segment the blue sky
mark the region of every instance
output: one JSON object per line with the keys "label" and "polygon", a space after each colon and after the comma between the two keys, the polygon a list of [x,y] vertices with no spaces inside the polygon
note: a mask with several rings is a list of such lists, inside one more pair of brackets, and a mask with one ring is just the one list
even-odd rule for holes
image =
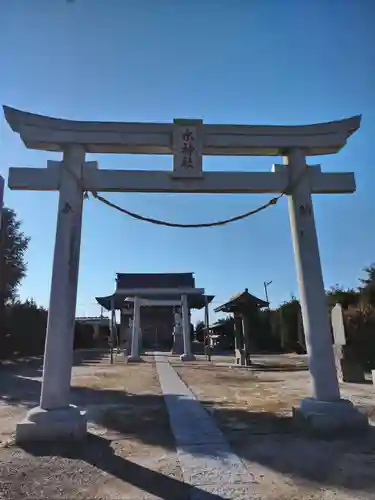
{"label": "blue sky", "polygon": [[[371,34],[375,21],[375,3],[371,0],[209,0],[77,0],[72,3],[61,0],[0,0],[0,63],[0,103],[42,114],[81,120],[160,121],[171,122],[175,117],[200,118],[209,123],[270,124],[302,124],[334,120],[363,113],[362,128],[338,155],[313,159],[326,171],[355,171],[358,189],[354,195],[321,195],[313,198],[326,288],[338,282],[346,286],[356,286],[362,268],[375,260],[375,231],[374,206],[375,166],[371,156],[375,132],[375,44]],[[274,280],[268,291],[274,305],[298,294],[286,199],[262,213],[232,225],[213,229],[189,230],[161,228],[130,219],[93,200],[85,202],[77,315],[99,313],[94,296],[113,292],[115,272],[195,272],[197,285],[216,295],[216,303],[247,287],[253,294],[264,297],[263,280]],[[5,203],[16,210],[31,241],[27,256],[29,271],[20,291],[22,297],[34,297],[38,303],[48,306],[58,193],[14,191],[6,190]],[[200,222],[226,218],[256,207],[269,197],[258,195],[188,195],[112,194],[108,198],[129,209],[147,215],[180,222]],[[47,159],[59,159],[58,155],[28,150],[1,119],[0,171],[6,179],[9,166],[46,166]],[[171,157],[97,155],[101,168],[118,168],[171,169]],[[268,171],[280,158],[204,158],[204,169],[229,170]]]}

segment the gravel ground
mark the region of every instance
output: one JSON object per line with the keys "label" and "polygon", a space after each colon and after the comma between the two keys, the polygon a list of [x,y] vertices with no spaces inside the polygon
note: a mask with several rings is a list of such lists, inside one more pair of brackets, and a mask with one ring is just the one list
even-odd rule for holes
{"label": "gravel ground", "polygon": [[7,444],[14,430],[15,424],[28,408],[37,405],[40,389],[40,359],[0,367],[0,390],[2,402],[0,409],[0,437],[3,443],[0,453],[0,498],[8,500],[28,498],[65,499],[113,499],[150,500],[164,498],[188,500],[189,488],[182,483],[182,477],[168,420],[153,360],[147,356],[142,364],[125,364],[120,357],[116,365],[110,365],[107,355],[92,352],[77,354],[72,380],[72,402],[79,403],[88,410],[90,436],[81,443],[50,443],[20,447]]}
{"label": "gravel ground", "polygon": [[[76,353],[72,381],[72,403],[86,407],[89,421],[89,437],[81,443],[47,443],[20,448],[9,444],[16,423],[29,408],[37,405],[40,391],[41,359],[27,360],[0,365],[0,461],[0,498],[6,500],[41,498],[52,499],[71,499],[188,500],[193,490],[182,482],[182,475],[153,360],[148,356],[142,364],[126,364],[120,358],[115,365],[110,365],[107,356],[99,352]],[[290,419],[290,408],[310,392],[308,374],[304,369],[304,358],[288,357],[259,357],[256,370],[236,369],[229,367],[227,357],[213,359],[221,365],[208,364],[201,358],[199,362],[182,365],[175,356],[171,358],[172,365],[219,425],[236,453],[251,470],[261,471],[257,500],[375,500],[375,439],[372,431],[365,438],[323,440],[309,437],[297,432]],[[343,393],[371,415],[375,414],[372,385],[344,384]],[[206,500],[220,499],[211,495]]]}
{"label": "gravel ground", "polygon": [[[208,363],[202,358],[191,364],[183,364],[175,357],[170,358],[171,363],[182,378],[213,417],[230,443],[234,451],[247,465],[250,471],[263,466],[266,480],[261,499],[266,500],[290,500],[294,499],[325,500],[375,500],[375,427],[365,436],[325,439],[309,436],[296,429],[291,417],[291,408],[299,403],[300,399],[310,394],[309,374],[305,369],[305,362],[298,357],[288,356],[279,356],[276,363],[273,359],[268,359],[266,365],[251,370],[231,367],[226,359],[213,357],[213,363]],[[342,394],[351,399],[371,416],[375,415],[374,390],[372,385],[343,384]],[[258,357],[257,362],[261,365],[262,358]]]}

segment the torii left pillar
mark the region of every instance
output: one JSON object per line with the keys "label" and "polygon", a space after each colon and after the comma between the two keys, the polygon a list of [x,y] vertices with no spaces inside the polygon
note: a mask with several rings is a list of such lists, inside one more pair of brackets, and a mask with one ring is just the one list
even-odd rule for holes
{"label": "torii left pillar", "polygon": [[66,148],[63,155],[63,162],[56,166],[60,169],[59,201],[50,298],[44,358],[43,377],[40,405],[29,411],[25,419],[16,426],[16,441],[81,438],[87,434],[86,419],[79,409],[69,404],[74,335],[75,318],[83,205],[83,192],[79,181],[82,177],[85,160],[85,149],[79,145],[71,145]]}

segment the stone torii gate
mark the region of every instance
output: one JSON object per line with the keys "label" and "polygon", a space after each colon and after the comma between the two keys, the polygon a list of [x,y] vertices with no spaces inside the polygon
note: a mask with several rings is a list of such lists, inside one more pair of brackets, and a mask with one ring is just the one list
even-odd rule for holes
{"label": "stone torii gate", "polygon": [[[288,197],[290,220],[313,393],[311,398],[304,399],[296,412],[299,417],[319,428],[364,425],[367,421],[349,401],[341,399],[334,360],[311,194],[350,193],[355,191],[354,173],[323,173],[318,165],[307,167],[305,157],[337,153],[360,126],[360,116],[340,121],[304,126],[260,126],[203,124],[202,120],[176,120],[172,123],[120,123],[82,122],[51,118],[4,107],[5,117],[12,130],[18,133],[27,148],[63,152],[62,162],[48,161],[47,168],[10,168],[8,184],[11,189],[59,191],[57,224],[40,406],[31,410],[24,421],[17,425],[16,440],[21,441],[27,439],[56,438],[65,436],[82,437],[86,432],[86,420],[79,410],[69,405],[74,321],[75,315],[84,191],[118,192],[231,193],[282,193],[289,187]],[[85,162],[85,153],[173,154],[173,171],[100,170],[96,162]],[[275,165],[272,172],[204,172],[202,168],[202,155],[243,156],[284,156],[284,165]]]}

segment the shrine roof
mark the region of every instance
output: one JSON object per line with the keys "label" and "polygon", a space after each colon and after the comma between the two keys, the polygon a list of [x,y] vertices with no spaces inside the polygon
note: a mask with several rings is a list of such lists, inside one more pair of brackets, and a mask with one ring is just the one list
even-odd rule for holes
{"label": "shrine roof", "polygon": [[[173,135],[175,128],[175,123],[94,122],[55,118],[36,114],[4,106],[5,117],[12,130],[18,133],[28,148],[50,151],[63,151],[67,144],[82,144],[89,153],[150,154],[173,154]],[[202,124],[202,153],[206,155],[277,156],[284,155],[287,149],[293,147],[302,147],[307,155],[320,155],[337,153],[345,144],[347,140],[360,126],[361,116],[354,116],[346,119],[324,123],[291,126],[265,125]]]}
{"label": "shrine roof", "polygon": [[229,301],[215,308],[214,312],[232,312],[244,310],[250,306],[256,307],[257,308],[268,307],[269,303],[249,293],[247,287],[244,291],[237,294],[231,297]]}
{"label": "shrine roof", "polygon": [[[111,310],[111,301],[113,300],[114,304],[114,308],[117,310],[126,309],[133,310],[133,302],[129,301],[127,303],[126,299],[127,297],[123,294],[116,292],[113,294],[108,296],[102,297],[96,297],[97,302],[103,307],[107,310]],[[187,295],[188,304],[191,309],[201,309],[205,306],[206,300],[205,295],[201,294],[197,295]],[[167,295],[163,296],[158,295],[157,298],[159,300],[176,300],[176,296]],[[214,295],[207,295],[207,303],[211,303],[214,298]],[[155,300],[156,299],[155,295],[150,296],[142,295],[142,298]],[[151,306],[154,307],[159,307],[157,306]]]}
{"label": "shrine roof", "polygon": [[195,288],[195,280],[192,272],[190,273],[117,273],[116,278],[117,289],[144,288],[177,288],[182,287],[191,288]]}

